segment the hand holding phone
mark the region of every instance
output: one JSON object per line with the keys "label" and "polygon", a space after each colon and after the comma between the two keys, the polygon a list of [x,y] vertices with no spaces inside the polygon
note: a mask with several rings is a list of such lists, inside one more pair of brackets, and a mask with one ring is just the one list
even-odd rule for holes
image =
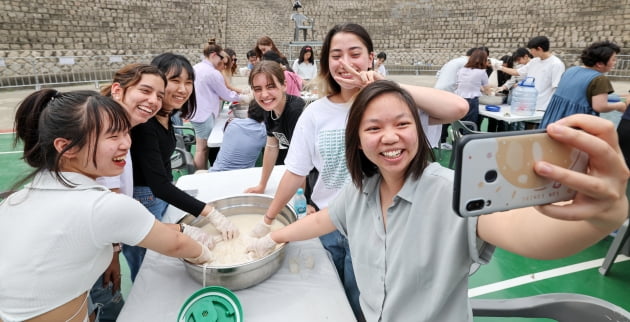
{"label": "hand holding phone", "polygon": [[453,206],[457,214],[463,217],[474,216],[512,209],[573,199],[575,194],[574,190],[562,184],[540,176],[534,172],[534,162],[544,161],[576,171],[585,172],[588,162],[588,155],[580,150],[564,145],[550,138],[544,130],[518,131],[464,135],[457,145]]}

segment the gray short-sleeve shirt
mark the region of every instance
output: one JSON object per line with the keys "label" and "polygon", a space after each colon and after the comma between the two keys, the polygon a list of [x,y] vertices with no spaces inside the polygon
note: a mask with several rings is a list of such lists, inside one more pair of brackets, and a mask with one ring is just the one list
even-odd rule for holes
{"label": "gray short-sleeve shirt", "polygon": [[380,174],[364,179],[364,191],[360,193],[354,185],[348,184],[329,206],[330,217],[339,231],[348,237],[356,278],[361,295],[360,302],[367,321],[473,321],[467,293],[469,267],[474,262],[485,264],[491,257],[495,247],[478,239],[476,235],[477,218],[465,219],[457,216],[452,209],[453,171],[432,162],[418,180],[408,179],[388,210],[386,232],[383,225],[379,192]]}

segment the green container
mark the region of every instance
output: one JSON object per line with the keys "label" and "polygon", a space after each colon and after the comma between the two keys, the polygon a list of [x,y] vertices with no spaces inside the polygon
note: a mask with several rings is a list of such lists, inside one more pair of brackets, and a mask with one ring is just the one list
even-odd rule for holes
{"label": "green container", "polygon": [[235,294],[228,289],[220,286],[208,286],[197,291],[186,300],[179,313],[177,321],[182,322],[240,322],[244,321],[242,308],[239,300]]}

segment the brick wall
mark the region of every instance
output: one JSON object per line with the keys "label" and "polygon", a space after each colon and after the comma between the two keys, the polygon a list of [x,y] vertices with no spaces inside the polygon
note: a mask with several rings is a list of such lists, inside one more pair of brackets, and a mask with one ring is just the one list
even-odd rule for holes
{"label": "brick wall", "polygon": [[[199,60],[203,43],[210,37],[216,38],[221,45],[235,49],[240,60],[244,62],[246,50],[251,49],[260,35],[270,35],[282,50],[293,38],[293,23],[290,19],[292,0],[102,0],[41,0],[37,1],[3,0],[0,4],[0,58],[11,57],[120,55],[140,55],[170,51],[186,54],[195,62]],[[388,64],[425,64],[440,65],[473,46],[487,45],[493,57],[499,57],[526,43],[531,36],[546,35],[551,39],[553,50],[559,53],[576,53],[593,41],[606,39],[614,41],[626,49],[630,44],[630,0],[607,1],[587,0],[526,0],[508,2],[495,0],[468,1],[460,0],[368,0],[358,1],[302,0],[303,10],[307,16],[315,18],[315,34],[321,41],[328,29],[337,23],[348,21],[359,23],[366,27],[373,37],[376,51],[388,52]]]}

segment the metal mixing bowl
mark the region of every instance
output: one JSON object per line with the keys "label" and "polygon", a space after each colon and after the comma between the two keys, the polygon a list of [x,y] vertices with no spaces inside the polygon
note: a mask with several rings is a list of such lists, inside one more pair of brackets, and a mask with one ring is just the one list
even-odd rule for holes
{"label": "metal mixing bowl", "polygon": [[506,96],[501,94],[498,94],[494,96],[483,95],[479,97],[479,102],[480,104],[489,105],[499,105],[503,104],[506,98]]}
{"label": "metal mixing bowl", "polygon": [[[218,266],[206,265],[204,282],[204,265],[193,264],[182,260],[190,276],[203,285],[220,285],[232,290],[239,290],[253,286],[272,276],[280,267],[285,256],[286,243],[268,255],[260,259],[232,266]],[[241,194],[209,202],[213,206],[227,217],[242,214],[257,214],[264,215],[273,198],[267,195],[253,194]],[[288,225],[296,220],[296,214],[290,206],[285,206],[275,218],[283,224]],[[181,219],[178,223],[184,223],[199,227],[206,225],[208,221],[202,218],[197,218],[189,214]]]}

